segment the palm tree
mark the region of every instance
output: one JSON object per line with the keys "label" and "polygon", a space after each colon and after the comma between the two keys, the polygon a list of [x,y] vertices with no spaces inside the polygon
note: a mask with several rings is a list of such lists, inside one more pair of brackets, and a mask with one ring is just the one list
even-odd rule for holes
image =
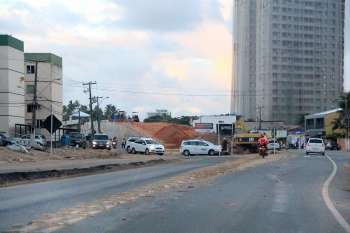
{"label": "palm tree", "polygon": [[339,129],[343,131],[345,131],[345,133],[342,133],[342,136],[344,136],[348,137],[348,133],[350,120],[350,96],[350,92],[348,92],[341,96],[338,103],[338,106],[343,109],[340,113],[338,118],[333,121],[333,130]]}

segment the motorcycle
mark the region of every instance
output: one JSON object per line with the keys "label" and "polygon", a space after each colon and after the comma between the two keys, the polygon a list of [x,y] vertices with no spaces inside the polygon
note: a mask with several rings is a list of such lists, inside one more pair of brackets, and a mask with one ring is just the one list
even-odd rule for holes
{"label": "motorcycle", "polygon": [[266,158],[264,157],[268,156],[267,149],[267,147],[265,146],[259,146],[259,154],[262,158]]}
{"label": "motorcycle", "polygon": [[114,139],[112,141],[112,148],[115,149],[117,148],[117,141],[118,140]]}

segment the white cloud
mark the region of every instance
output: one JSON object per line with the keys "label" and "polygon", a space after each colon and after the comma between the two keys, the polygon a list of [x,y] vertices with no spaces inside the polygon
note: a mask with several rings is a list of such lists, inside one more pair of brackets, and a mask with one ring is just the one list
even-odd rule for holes
{"label": "white cloud", "polygon": [[[53,1],[37,0],[33,1],[17,0],[10,1],[0,0],[0,27],[3,31],[25,41],[25,51],[52,52],[63,57],[65,79],[64,84],[65,101],[76,98],[86,104],[87,96],[83,94],[81,84],[70,79],[81,81],[96,80],[99,88],[93,92],[97,95],[107,95],[111,97],[106,103],[116,104],[120,108],[129,111],[147,112],[159,108],[168,108],[174,115],[193,114],[223,113],[229,111],[229,94],[231,79],[232,36],[231,38],[232,0],[154,0],[150,1],[138,0],[71,0]],[[346,77],[350,75],[349,38],[349,18],[347,18],[346,61]],[[148,94],[124,92],[130,89],[137,92],[148,91]],[[181,95],[156,95],[156,93],[177,93]],[[202,94],[208,96],[193,96],[180,94]],[[346,88],[350,89],[350,80],[346,79]],[[348,2],[347,12],[350,12]]]}

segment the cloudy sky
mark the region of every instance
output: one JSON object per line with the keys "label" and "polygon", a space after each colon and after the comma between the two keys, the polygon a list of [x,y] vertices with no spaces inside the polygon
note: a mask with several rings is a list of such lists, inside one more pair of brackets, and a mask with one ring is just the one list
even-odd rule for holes
{"label": "cloudy sky", "polygon": [[[93,91],[94,95],[110,97],[103,104],[113,103],[120,109],[139,112],[143,116],[148,112],[158,108],[168,109],[175,115],[224,113],[229,112],[229,96],[231,81],[232,0],[73,0],[48,1],[44,0],[0,0],[0,33],[12,35],[24,41],[26,52],[51,52],[63,57],[64,73],[64,102],[77,99],[86,104],[88,96],[83,92],[82,81],[98,81]],[[346,55],[346,75],[350,76],[350,21],[347,17]],[[346,89],[350,90],[350,81],[346,80]],[[349,3],[345,12],[350,15]]]}

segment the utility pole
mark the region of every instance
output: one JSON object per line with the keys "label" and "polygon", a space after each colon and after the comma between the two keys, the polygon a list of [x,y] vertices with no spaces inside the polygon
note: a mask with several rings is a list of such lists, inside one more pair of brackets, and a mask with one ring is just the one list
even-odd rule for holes
{"label": "utility pole", "polygon": [[259,115],[259,124],[258,129],[261,130],[262,126],[262,107],[260,106],[258,107]]}
{"label": "utility pole", "polygon": [[99,103],[99,99],[100,99],[104,98],[102,97],[96,96],[98,97],[94,97],[96,98],[97,108],[97,116],[96,114],[98,127],[98,132],[101,133],[101,129],[100,116],[100,110]]}
{"label": "utility pole", "polygon": [[78,115],[78,121],[79,127],[78,125],[79,129],[79,133],[81,133],[81,108],[79,105],[78,112],[79,110]]}
{"label": "utility pole", "polygon": [[89,102],[90,109],[90,113],[91,129],[91,134],[93,138],[95,132],[94,131],[93,117],[92,100],[91,86],[98,84],[95,82],[91,82],[91,81],[87,83],[83,83],[83,86],[88,86],[89,95],[89,99],[90,103]]}
{"label": "utility pole", "polygon": [[32,122],[33,136],[33,140],[35,140],[36,126],[36,117],[37,99],[37,90],[38,74],[37,69],[38,71],[38,61],[35,61],[35,65],[34,72],[35,70],[34,85],[33,95],[32,112]]}
{"label": "utility pole", "polygon": [[99,99],[106,99],[110,97],[102,97],[98,96],[93,98],[96,99],[97,107],[97,118],[98,128],[98,132],[101,133],[101,125],[100,110],[99,103]]}

